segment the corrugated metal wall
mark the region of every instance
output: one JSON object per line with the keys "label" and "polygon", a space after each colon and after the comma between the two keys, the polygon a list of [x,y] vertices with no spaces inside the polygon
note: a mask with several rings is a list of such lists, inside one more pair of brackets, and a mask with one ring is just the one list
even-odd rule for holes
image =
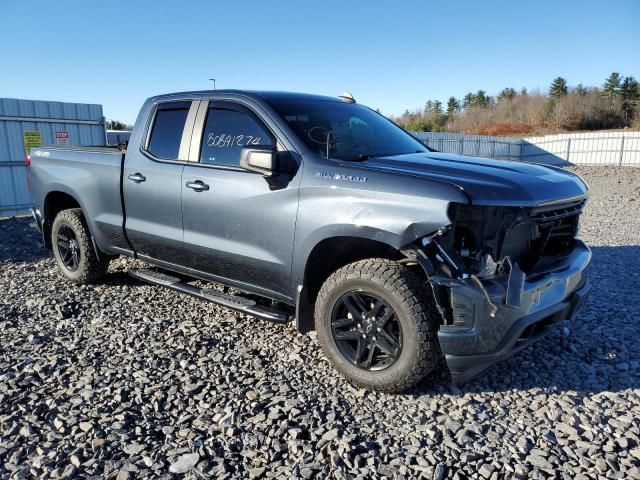
{"label": "corrugated metal wall", "polygon": [[28,188],[25,158],[24,131],[39,131],[42,139],[42,144],[56,144],[55,132],[68,132],[68,145],[83,146],[105,146],[106,136],[105,124],[101,105],[0,98],[0,217],[28,213],[28,207],[32,204]]}
{"label": "corrugated metal wall", "polygon": [[129,142],[132,131],[127,131],[107,130],[107,144],[111,146],[117,146],[124,142]]}

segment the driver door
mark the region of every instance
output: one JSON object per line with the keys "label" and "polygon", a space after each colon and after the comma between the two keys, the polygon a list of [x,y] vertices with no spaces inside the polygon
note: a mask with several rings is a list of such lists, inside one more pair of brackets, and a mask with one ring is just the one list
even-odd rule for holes
{"label": "driver door", "polygon": [[182,176],[182,202],[185,255],[187,266],[222,282],[275,297],[291,299],[290,279],[295,223],[298,204],[298,179],[292,176],[275,187],[269,179],[260,174],[242,169],[239,165],[241,149],[246,146],[272,146],[282,149],[274,133],[248,106],[232,101],[202,101],[194,134],[190,155],[191,162],[185,165]]}

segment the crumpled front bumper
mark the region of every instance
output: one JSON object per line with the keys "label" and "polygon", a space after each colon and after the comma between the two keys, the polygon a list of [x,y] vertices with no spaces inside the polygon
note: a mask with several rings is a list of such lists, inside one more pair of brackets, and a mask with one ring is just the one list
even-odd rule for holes
{"label": "crumpled front bumper", "polygon": [[462,383],[494,364],[521,350],[545,335],[553,324],[563,320],[572,320],[585,303],[591,288],[588,278],[587,267],[591,258],[591,250],[581,241],[576,239],[576,245],[572,253],[551,271],[533,276],[525,277],[523,282],[510,282],[506,279],[482,280],[484,291],[470,278],[450,281],[447,285],[450,289],[456,320],[452,326],[442,326],[438,334],[440,344],[455,383]]}

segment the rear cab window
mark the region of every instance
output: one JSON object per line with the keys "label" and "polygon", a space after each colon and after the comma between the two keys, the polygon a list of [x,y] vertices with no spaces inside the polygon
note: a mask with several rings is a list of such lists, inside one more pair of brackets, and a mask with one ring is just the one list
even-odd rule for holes
{"label": "rear cab window", "polygon": [[262,122],[247,109],[239,105],[231,104],[226,104],[222,102],[212,102],[209,106],[203,132],[200,156],[200,163],[227,166],[239,166],[241,149],[245,147],[258,146],[275,146],[276,142],[274,137]]}
{"label": "rear cab window", "polygon": [[153,121],[146,150],[155,157],[164,160],[174,160],[178,159],[181,141],[188,113],[191,105],[191,101],[179,101],[158,104]]}

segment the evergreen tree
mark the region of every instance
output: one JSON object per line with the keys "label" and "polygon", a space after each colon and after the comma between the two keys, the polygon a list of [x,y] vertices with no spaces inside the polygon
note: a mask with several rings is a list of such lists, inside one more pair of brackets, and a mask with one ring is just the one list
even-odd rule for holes
{"label": "evergreen tree", "polygon": [[553,81],[550,87],[549,92],[550,97],[560,97],[568,94],[568,90],[567,83],[565,79],[561,77],[556,77]]}
{"label": "evergreen tree", "polygon": [[508,87],[506,88],[505,88],[499,93],[497,98],[498,102],[502,101],[503,100],[512,100],[517,94],[515,90],[515,89]]}
{"label": "evergreen tree", "polygon": [[463,107],[464,109],[468,108],[474,104],[474,94],[470,92],[464,96],[463,101]]}
{"label": "evergreen tree", "polygon": [[442,106],[442,102],[438,100],[436,100],[433,102],[433,106],[431,112],[437,114],[442,114],[443,112]]}
{"label": "evergreen tree", "polygon": [[634,77],[626,76],[620,85],[620,94],[622,101],[622,106],[625,119],[627,122],[632,119],[635,108],[640,102],[640,84]]}
{"label": "evergreen tree", "polygon": [[447,106],[447,113],[448,115],[452,115],[460,111],[460,102],[453,96],[452,96],[448,99]]}
{"label": "evergreen tree", "polygon": [[474,96],[472,105],[474,106],[483,107],[487,106],[490,102],[490,98],[486,95],[486,91],[482,90],[478,90]]}
{"label": "evergreen tree", "polygon": [[552,118],[556,107],[556,101],[555,97],[554,97],[549,96],[546,100],[544,104],[543,111],[543,117],[545,121],[545,122],[549,122]]}
{"label": "evergreen tree", "polygon": [[621,83],[621,75],[617,72],[612,72],[610,76],[606,80],[603,87],[603,95],[609,97],[614,97],[612,96],[620,93]]}
{"label": "evergreen tree", "polygon": [[520,95],[525,96],[529,95],[528,94],[527,88],[526,87],[522,87],[520,91]]}
{"label": "evergreen tree", "polygon": [[122,122],[115,120],[111,120],[107,121],[107,129],[109,130],[113,130],[124,131],[131,130],[131,127]]}
{"label": "evergreen tree", "polygon": [[424,113],[429,113],[433,111],[434,102],[432,100],[428,100],[425,105],[424,111],[426,112]]}
{"label": "evergreen tree", "polygon": [[575,89],[575,93],[580,96],[585,96],[588,92],[586,88],[584,87],[582,83],[579,83]]}

